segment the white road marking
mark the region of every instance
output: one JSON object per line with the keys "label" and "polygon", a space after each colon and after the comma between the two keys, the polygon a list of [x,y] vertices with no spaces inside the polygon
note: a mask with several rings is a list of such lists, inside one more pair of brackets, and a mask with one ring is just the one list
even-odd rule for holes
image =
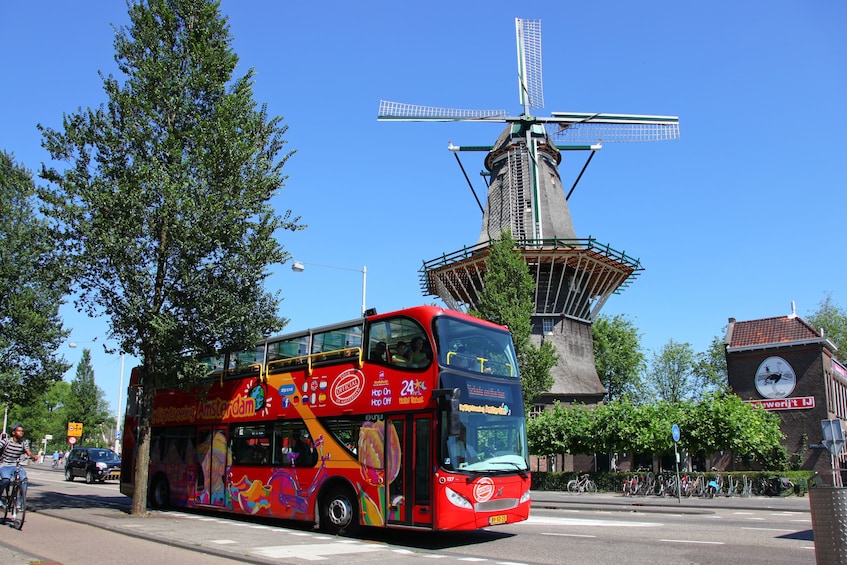
{"label": "white road marking", "polygon": [[712,541],[685,540],[673,539],[660,539],[659,541],[674,543],[684,543],[697,544],[720,545],[724,545],[724,542]]}
{"label": "white road marking", "polygon": [[308,544],[302,545],[280,546],[273,546],[259,547],[251,549],[250,553],[274,559],[297,558],[312,561],[328,560],[330,556],[335,556],[347,554],[380,551],[384,551],[386,547],[374,545]]}
{"label": "white road marking", "polygon": [[795,532],[796,530],[791,529],[769,528],[744,527],[741,528],[744,530],[767,531],[786,532]]}
{"label": "white road marking", "polygon": [[612,527],[660,527],[665,524],[652,522],[634,522],[615,520],[585,519],[571,518],[537,517],[532,516],[522,524],[550,525],[573,526]]}
{"label": "white road marking", "polygon": [[595,538],[598,536],[593,535],[581,534],[577,534],[555,533],[542,533],[542,535],[551,536],[567,537],[586,538]]}

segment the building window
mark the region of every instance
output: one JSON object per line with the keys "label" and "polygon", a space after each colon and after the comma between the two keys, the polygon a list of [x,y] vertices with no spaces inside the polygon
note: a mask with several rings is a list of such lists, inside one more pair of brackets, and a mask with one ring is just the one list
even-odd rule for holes
{"label": "building window", "polygon": [[530,408],[529,417],[530,419],[534,418],[539,415],[545,411],[545,404],[535,404]]}
{"label": "building window", "polygon": [[542,318],[542,330],[545,335],[553,333],[553,326],[554,326],[552,318]]}

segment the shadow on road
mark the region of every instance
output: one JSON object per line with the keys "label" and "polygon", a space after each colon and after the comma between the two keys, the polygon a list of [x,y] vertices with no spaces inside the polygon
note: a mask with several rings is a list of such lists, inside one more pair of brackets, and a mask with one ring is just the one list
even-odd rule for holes
{"label": "shadow on road", "polygon": [[777,538],[782,539],[791,539],[798,540],[814,542],[813,530],[809,529],[810,530],[799,531],[794,533],[777,536]]}

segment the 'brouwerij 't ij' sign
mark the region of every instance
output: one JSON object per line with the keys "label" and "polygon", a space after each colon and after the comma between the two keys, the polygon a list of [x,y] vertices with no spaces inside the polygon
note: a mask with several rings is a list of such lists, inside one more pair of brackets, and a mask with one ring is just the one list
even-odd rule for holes
{"label": "'brouwerij 't ij' sign", "polygon": [[756,405],[766,410],[787,410],[810,409],[815,407],[815,397],[811,396],[805,397],[797,397],[777,399],[749,400],[744,402],[751,404]]}

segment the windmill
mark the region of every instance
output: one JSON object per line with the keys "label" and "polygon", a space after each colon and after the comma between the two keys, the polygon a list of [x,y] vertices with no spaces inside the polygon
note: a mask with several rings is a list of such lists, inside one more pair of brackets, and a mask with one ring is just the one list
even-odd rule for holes
{"label": "windmill", "polygon": [[510,115],[504,110],[467,110],[416,105],[380,100],[378,116],[379,121],[500,122],[508,124],[492,146],[448,146],[449,151],[488,151],[484,164],[490,174],[481,232],[476,245],[425,262],[421,271],[421,289],[424,295],[437,295],[451,308],[460,310],[477,306],[490,241],[509,228],[535,280],[533,335],[535,341],[552,340],[561,354],[559,366],[553,371],[555,383],[551,393],[560,397],[604,395],[595,369],[590,325],[611,295],[627,285],[642,271],[640,262],[591,238],[581,240],[576,236],[558,168],[562,151],[591,151],[582,172],[604,142],[662,141],[679,138],[679,118],[670,116],[566,112],[552,112],[550,116],[535,116],[532,111],[544,108],[540,20],[516,19],[519,95],[523,111],[519,116]]}

